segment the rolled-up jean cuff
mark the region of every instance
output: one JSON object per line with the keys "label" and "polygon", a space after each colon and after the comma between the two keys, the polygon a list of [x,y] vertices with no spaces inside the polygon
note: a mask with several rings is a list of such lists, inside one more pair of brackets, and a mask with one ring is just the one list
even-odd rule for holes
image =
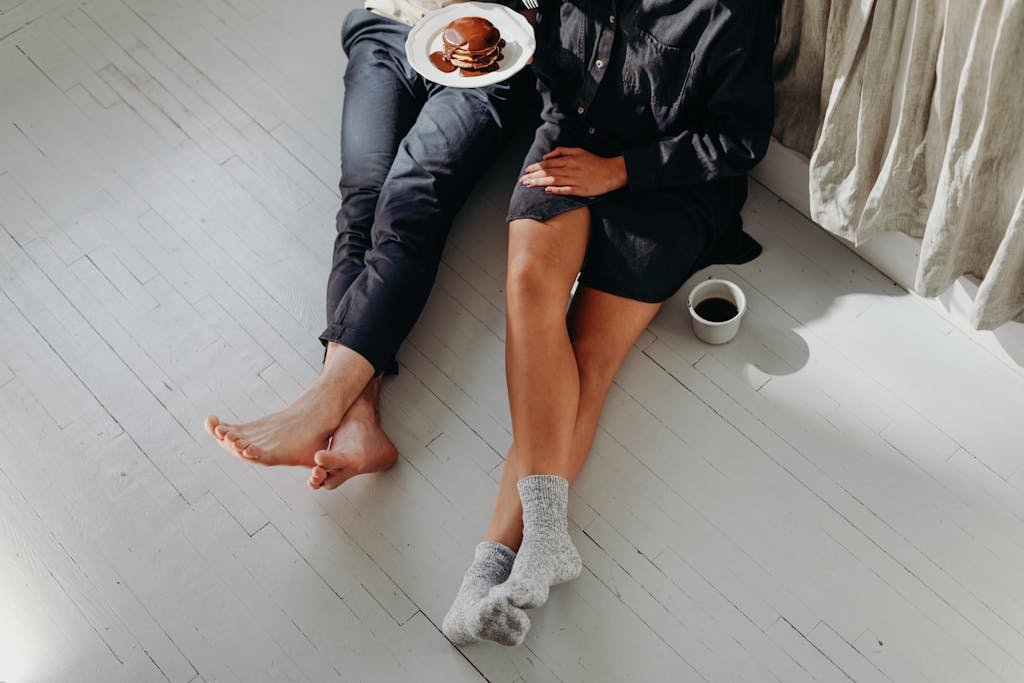
{"label": "rolled-up jean cuff", "polygon": [[389,353],[378,348],[380,344],[375,344],[366,331],[338,324],[330,324],[319,338],[325,349],[325,360],[327,344],[331,342],[347,347],[364,357],[374,367],[375,375],[393,375],[398,374],[398,363],[393,353]]}

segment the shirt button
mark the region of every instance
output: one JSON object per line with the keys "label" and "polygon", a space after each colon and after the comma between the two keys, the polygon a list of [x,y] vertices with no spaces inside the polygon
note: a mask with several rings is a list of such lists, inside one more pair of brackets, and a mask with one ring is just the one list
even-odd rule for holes
{"label": "shirt button", "polygon": [[596,130],[594,127],[589,127],[588,129],[588,133],[592,135],[595,134]]}
{"label": "shirt button", "polygon": [[613,14],[611,17],[610,15],[609,22],[612,24],[614,24],[616,20],[616,18]]}
{"label": "shirt button", "polygon": [[595,61],[595,63],[598,68],[603,68],[604,64],[603,60],[599,59]]}
{"label": "shirt button", "polygon": [[581,114],[581,116],[584,112],[584,107],[580,106],[577,110],[578,114]]}

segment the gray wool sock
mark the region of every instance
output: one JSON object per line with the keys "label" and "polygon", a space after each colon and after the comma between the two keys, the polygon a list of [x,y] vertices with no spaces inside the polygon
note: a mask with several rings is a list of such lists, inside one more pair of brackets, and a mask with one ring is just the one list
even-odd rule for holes
{"label": "gray wool sock", "polygon": [[465,574],[457,596],[442,623],[442,632],[454,644],[463,645],[482,640],[488,640],[511,646],[521,644],[530,625],[529,617],[521,610],[501,601],[488,601],[490,589],[508,579],[516,553],[503,544],[493,541],[482,541],[475,549],[474,560]]}
{"label": "gray wool sock", "polygon": [[505,601],[512,608],[530,609],[540,606],[547,600],[550,587],[577,578],[582,570],[581,558],[569,535],[567,514],[568,498],[568,481],[561,477],[549,475],[534,475],[522,479],[517,483],[523,509],[524,531],[522,544],[516,557],[509,578],[491,590],[490,597]]}

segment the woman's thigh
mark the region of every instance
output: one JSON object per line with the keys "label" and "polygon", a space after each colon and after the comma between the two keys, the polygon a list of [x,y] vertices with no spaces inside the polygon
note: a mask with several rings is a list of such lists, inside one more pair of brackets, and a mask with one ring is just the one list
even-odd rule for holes
{"label": "woman's thigh", "polygon": [[543,222],[528,218],[516,219],[509,223],[509,242],[508,273],[510,294],[525,288],[545,290],[552,288],[563,290],[567,298],[570,289],[583,264],[590,232],[590,212],[585,206],[549,218]]}
{"label": "woman's thigh", "polygon": [[574,297],[568,316],[570,336],[580,371],[582,384],[594,383],[599,386],[609,384],[633,345],[658,311],[661,304],[640,301],[581,286]]}

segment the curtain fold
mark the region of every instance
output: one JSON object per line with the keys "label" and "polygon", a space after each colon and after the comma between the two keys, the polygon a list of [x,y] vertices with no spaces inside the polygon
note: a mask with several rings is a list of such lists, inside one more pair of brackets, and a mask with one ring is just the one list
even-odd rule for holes
{"label": "curtain fold", "polygon": [[981,281],[970,322],[979,329],[992,329],[1010,320],[1024,321],[1024,0],[833,0],[826,2],[786,0],[775,66],[778,109],[775,136],[783,144],[809,156],[811,217],[825,228],[858,244],[881,232],[898,231],[923,239],[915,289],[924,296],[938,296],[961,275],[973,275]]}

